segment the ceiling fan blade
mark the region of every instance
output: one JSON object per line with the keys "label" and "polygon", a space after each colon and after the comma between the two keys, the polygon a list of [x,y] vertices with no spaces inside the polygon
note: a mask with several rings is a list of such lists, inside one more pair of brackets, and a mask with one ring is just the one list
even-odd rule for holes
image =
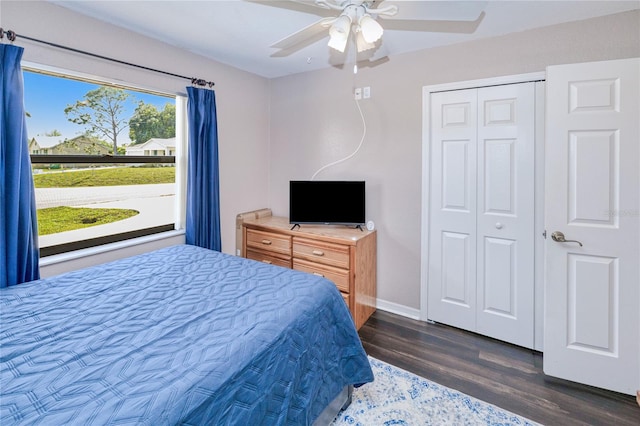
{"label": "ceiling fan blade", "polygon": [[426,1],[404,0],[380,0],[373,3],[372,8],[383,10],[395,5],[398,9],[396,14],[390,15],[382,13],[378,16],[386,21],[399,20],[417,20],[440,21],[475,21],[484,10],[489,1]]}
{"label": "ceiling fan blade", "polygon": [[335,11],[326,8],[321,5],[316,4],[314,0],[243,0],[245,1],[266,6],[280,8],[300,12],[314,14],[323,17],[330,17],[335,15]]}
{"label": "ceiling fan blade", "polygon": [[386,20],[383,24],[384,28],[389,30],[410,31],[435,32],[446,33],[452,33],[471,34],[475,32],[484,18],[486,13],[482,11],[475,21],[462,21],[432,20],[399,20],[395,19],[391,20]]}
{"label": "ceiling fan blade", "polygon": [[272,44],[270,47],[281,49],[270,56],[274,57],[281,57],[286,56],[325,37],[328,33],[329,26],[335,21],[336,17],[330,17],[326,18],[323,18],[308,26]]}

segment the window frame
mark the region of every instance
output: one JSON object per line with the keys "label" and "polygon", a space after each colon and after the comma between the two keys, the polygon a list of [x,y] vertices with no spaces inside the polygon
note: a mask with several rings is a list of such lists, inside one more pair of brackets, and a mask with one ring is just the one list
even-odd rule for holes
{"label": "window frame", "polygon": [[42,154],[30,154],[31,164],[49,164],[53,163],[60,164],[100,163],[117,164],[138,164],[143,163],[147,164],[151,163],[162,164],[176,164],[175,156],[153,156],[113,155],[109,154],[99,155],[60,155],[54,154],[50,155]]}
{"label": "window frame", "polygon": [[88,155],[30,154],[31,164],[117,164],[173,164],[176,169],[175,185],[176,189],[176,216],[172,223],[113,234],[68,242],[39,248],[41,258],[100,246],[166,232],[182,229],[185,214],[183,205],[186,182],[186,170],[181,169],[187,166],[185,161],[186,149],[186,102],[181,93],[171,93],[142,88],[138,86],[112,82],[107,78],[80,75],[72,71],[56,69],[45,66],[29,63],[21,65],[24,71],[100,85],[116,87],[129,91],[142,92],[171,99],[175,102],[176,110],[176,150],[175,155],[155,155],[151,156],[102,154],[98,155]]}

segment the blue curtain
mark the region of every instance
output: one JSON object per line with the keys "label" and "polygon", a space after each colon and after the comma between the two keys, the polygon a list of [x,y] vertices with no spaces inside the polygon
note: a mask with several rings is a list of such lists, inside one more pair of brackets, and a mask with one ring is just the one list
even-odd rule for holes
{"label": "blue curtain", "polygon": [[39,254],[37,238],[37,220],[34,188],[29,154],[23,92],[23,80],[20,62],[23,52],[23,48],[11,45],[0,45],[0,75],[1,79],[0,92],[0,217],[0,287],[5,287],[37,279],[39,278]]}
{"label": "blue curtain", "polygon": [[214,250],[221,251],[219,192],[218,140],[215,95],[215,91],[193,87],[188,87],[188,119],[189,135],[186,209],[186,243]]}

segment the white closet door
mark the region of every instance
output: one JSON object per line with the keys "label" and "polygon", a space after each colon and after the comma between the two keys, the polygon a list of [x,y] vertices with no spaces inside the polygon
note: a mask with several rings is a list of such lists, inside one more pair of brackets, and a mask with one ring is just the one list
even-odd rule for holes
{"label": "white closet door", "polygon": [[[544,370],[546,374],[633,395],[640,386],[640,214],[640,59],[614,61],[556,66],[547,68],[547,132],[545,152],[545,224],[548,235],[545,244],[546,277],[545,286]],[[555,231],[563,232],[565,240],[576,240],[583,243],[554,241],[551,237]]]}
{"label": "white closet door", "polygon": [[534,100],[534,83],[519,84],[437,93],[431,95],[431,156],[428,293],[428,319],[479,333],[530,348],[534,345]]}
{"label": "white closet door", "polygon": [[476,314],[476,171],[477,149],[477,89],[432,94],[431,112],[431,157],[430,228],[428,288],[428,313],[429,319],[469,330],[475,330]]}
{"label": "white closet door", "polygon": [[477,332],[522,346],[532,348],[534,343],[534,129],[535,120],[534,101],[534,83],[524,83],[478,89],[478,138],[477,211]]}

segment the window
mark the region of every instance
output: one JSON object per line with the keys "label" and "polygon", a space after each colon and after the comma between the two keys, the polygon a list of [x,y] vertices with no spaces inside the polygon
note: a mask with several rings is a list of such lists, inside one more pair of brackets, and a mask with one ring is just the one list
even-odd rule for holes
{"label": "window", "polygon": [[35,189],[41,257],[176,229],[177,193],[175,151],[181,141],[176,135],[176,96],[145,92],[121,86],[32,70],[24,70],[26,120]]}

